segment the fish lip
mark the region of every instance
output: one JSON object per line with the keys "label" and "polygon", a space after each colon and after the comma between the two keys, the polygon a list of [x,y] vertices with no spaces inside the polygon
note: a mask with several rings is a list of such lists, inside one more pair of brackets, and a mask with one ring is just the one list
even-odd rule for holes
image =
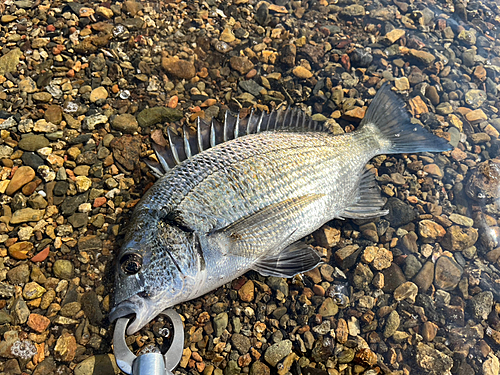
{"label": "fish lip", "polygon": [[113,308],[109,314],[109,321],[112,322],[120,318],[133,315],[136,316],[136,309],[134,308],[134,304],[128,301],[124,301],[118,305]]}

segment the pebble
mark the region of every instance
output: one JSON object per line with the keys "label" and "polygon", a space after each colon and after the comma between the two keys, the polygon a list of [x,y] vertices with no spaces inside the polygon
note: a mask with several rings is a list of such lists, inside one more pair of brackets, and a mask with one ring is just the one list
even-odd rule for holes
{"label": "pebble", "polygon": [[397,301],[401,301],[405,299],[411,302],[411,303],[415,303],[415,299],[418,293],[418,286],[414,283],[410,281],[409,281],[402,284],[395,289],[393,295],[395,300]]}
{"label": "pebble", "polygon": [[97,372],[101,375],[117,375],[122,373],[116,364],[115,358],[113,354],[98,354],[100,355],[91,356],[78,363],[74,369],[74,375],[93,375]]}
{"label": "pebble", "polygon": [[74,336],[68,332],[63,332],[61,336],[57,339],[56,344],[54,348],[54,354],[55,358],[61,361],[66,362],[70,362],[74,359],[76,354],[77,346],[76,340]]}
{"label": "pebble", "polygon": [[307,69],[301,66],[298,66],[294,68],[292,72],[295,76],[301,79],[307,79],[312,77],[313,75],[313,73]]}
{"label": "pebble", "polygon": [[435,323],[428,321],[427,321],[422,324],[422,336],[425,342],[432,342],[436,336],[438,331],[438,327]]}
{"label": "pebble", "polygon": [[448,291],[453,290],[459,283],[463,273],[462,267],[457,264],[455,260],[447,256],[440,256],[436,262],[435,266],[435,270],[434,283],[437,288],[442,289]]}
{"label": "pebble", "polygon": [[90,94],[90,101],[93,103],[104,100],[108,98],[108,93],[105,87],[100,86],[100,87],[95,88]]}
{"label": "pebble", "polygon": [[53,271],[55,276],[61,279],[71,279],[73,276],[74,271],[74,267],[71,261],[61,259],[57,260],[56,260],[53,266]]}
{"label": "pebble", "polygon": [[247,354],[251,346],[250,340],[245,336],[241,334],[236,333],[231,336],[231,342],[235,349],[238,350],[241,355]]}
{"label": "pebble", "polygon": [[428,290],[432,283],[434,279],[434,271],[435,267],[433,263],[431,262],[426,262],[422,267],[418,273],[413,280],[413,281],[419,288],[422,292],[426,292]]}
{"label": "pebble", "polygon": [[176,78],[181,79],[190,79],[194,77],[196,73],[196,70],[194,66],[191,62],[186,60],[180,59],[176,56],[172,57],[168,57],[164,55],[161,60],[161,65],[164,70],[170,75]]}
{"label": "pebble", "polygon": [[243,302],[251,302],[254,298],[254,284],[252,280],[249,280],[238,290],[238,294],[240,298]]}
{"label": "pebble", "polygon": [[389,315],[386,320],[386,322],[384,328],[383,334],[385,338],[389,338],[395,334],[400,325],[400,317],[398,313],[394,309]]}
{"label": "pebble", "polygon": [[139,127],[138,123],[134,115],[128,114],[123,114],[115,117],[111,122],[111,126],[116,130],[120,131],[124,133],[132,134],[137,131],[138,131]]}
{"label": "pebble", "polygon": [[42,135],[30,135],[28,136],[22,137],[18,144],[19,148],[25,151],[36,151],[44,147],[50,146],[49,145],[49,140]]}
{"label": "pebble", "polygon": [[423,343],[418,343],[416,349],[416,362],[423,370],[427,371],[432,374],[442,374],[449,373],[453,365],[453,359],[449,356],[435,349],[430,346]]}
{"label": "pebble", "polygon": [[318,314],[319,314],[324,317],[328,317],[333,316],[337,314],[339,309],[337,304],[335,303],[334,302],[332,298],[326,298],[318,310]]}
{"label": "pebble", "polygon": [[494,299],[492,291],[483,291],[473,296],[471,300],[471,305],[474,319],[478,320],[476,321],[486,320],[491,311],[492,311]]}
{"label": "pebble", "polygon": [[43,332],[47,329],[50,324],[50,319],[42,315],[34,313],[31,313],[28,318],[27,323],[30,328],[39,333]]}
{"label": "pebble", "polygon": [[440,225],[430,220],[423,220],[419,222],[419,232],[420,236],[424,242],[431,243],[436,242],[434,241],[439,240],[445,236],[446,230]]}
{"label": "pebble", "polygon": [[42,287],[42,286],[35,282],[29,282],[24,286],[23,291],[23,297],[27,300],[33,300],[41,297],[46,291],[46,289]]}
{"label": "pebble", "polygon": [[246,57],[237,56],[233,56],[230,60],[229,63],[230,61],[231,68],[237,71],[242,75],[243,75],[247,74],[250,70],[254,68],[254,64]]}
{"label": "pebble", "polygon": [[374,269],[379,271],[388,268],[391,264],[393,260],[393,256],[392,252],[382,247],[367,246],[364,251],[362,256],[362,260],[367,263],[371,264]]}
{"label": "pebble", "polygon": [[286,357],[290,352],[292,348],[292,342],[289,340],[284,340],[272,345],[267,348],[264,354],[264,358],[267,363],[273,367],[276,367],[279,361]]}
{"label": "pebble", "polygon": [[222,312],[215,316],[214,321],[214,333],[215,337],[220,337],[224,331],[227,327],[228,323],[228,315],[226,312]]}
{"label": "pebble", "polygon": [[478,238],[478,233],[477,229],[471,227],[463,228],[456,225],[453,225],[447,229],[446,233],[441,242],[441,244],[446,250],[453,251],[462,251],[474,245]]}

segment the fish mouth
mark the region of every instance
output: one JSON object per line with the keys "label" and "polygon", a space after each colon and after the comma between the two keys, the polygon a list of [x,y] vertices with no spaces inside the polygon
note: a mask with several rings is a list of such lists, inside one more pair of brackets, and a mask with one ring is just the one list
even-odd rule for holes
{"label": "fish mouth", "polygon": [[145,326],[150,321],[156,317],[160,311],[156,311],[154,304],[138,296],[134,296],[129,299],[120,303],[113,308],[109,314],[109,320],[112,322],[120,318],[129,317],[134,319],[129,324],[126,331],[127,335],[131,335],[135,333]]}
{"label": "fish mouth", "polygon": [[125,301],[114,307],[109,314],[109,321],[112,322],[120,318],[126,317],[132,315],[136,316],[136,312],[133,303],[126,301]]}

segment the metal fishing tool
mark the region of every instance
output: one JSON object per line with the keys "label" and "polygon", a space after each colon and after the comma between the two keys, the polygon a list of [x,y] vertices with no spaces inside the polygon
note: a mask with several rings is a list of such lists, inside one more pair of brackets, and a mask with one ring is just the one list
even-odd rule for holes
{"label": "metal fishing tool", "polygon": [[119,318],[116,322],[113,338],[114,344],[114,353],[118,367],[125,373],[131,375],[172,375],[174,369],[179,363],[183,354],[184,338],[184,330],[182,321],[180,315],[171,308],[162,312],[160,315],[165,315],[171,320],[173,327],[173,340],[170,347],[165,354],[158,352],[145,353],[138,356],[134,355],[127,346],[125,339],[125,335],[126,329],[130,321],[128,317]]}

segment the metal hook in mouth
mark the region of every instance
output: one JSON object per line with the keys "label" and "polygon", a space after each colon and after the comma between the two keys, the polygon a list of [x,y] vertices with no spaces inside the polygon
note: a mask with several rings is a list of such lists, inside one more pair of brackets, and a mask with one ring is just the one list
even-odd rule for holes
{"label": "metal hook in mouth", "polygon": [[118,366],[124,373],[131,375],[158,375],[171,374],[174,369],[179,363],[183,354],[184,336],[184,330],[182,320],[179,314],[175,310],[169,309],[159,314],[167,316],[171,320],[173,327],[173,340],[171,345],[165,354],[157,353],[149,353],[138,356],[134,355],[127,346],[125,339],[125,333],[131,318],[125,317],[117,319],[113,337],[115,358]]}

